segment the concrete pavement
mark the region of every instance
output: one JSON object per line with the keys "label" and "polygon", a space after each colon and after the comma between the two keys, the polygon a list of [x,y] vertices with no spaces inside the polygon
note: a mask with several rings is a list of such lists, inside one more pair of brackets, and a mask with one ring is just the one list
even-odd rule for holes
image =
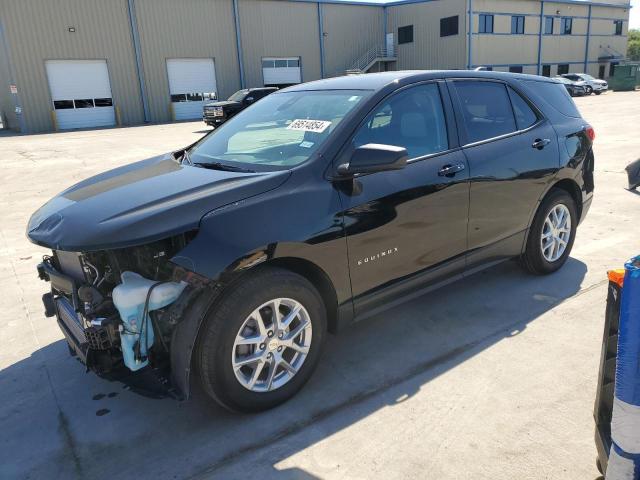
{"label": "concrete pavement", "polygon": [[145,399],[87,373],[70,357],[54,320],[44,318],[40,298],[47,286],[36,278],[35,267],[45,250],[30,244],[23,234],[30,213],[60,190],[94,173],[185,145],[202,135],[204,128],[199,122],[29,136],[0,135],[3,162],[0,200],[0,348],[0,478],[204,478],[367,479],[420,478],[449,479],[596,479],[592,413],[606,292],[605,272],[640,251],[636,228],[640,218],[640,195],[626,191],[625,165],[640,157],[640,139],[635,132],[640,121],[640,91],[577,99],[578,106],[596,130],[596,198],[587,218],[579,230],[571,258],[563,269],[550,277],[530,277],[511,261],[389,311],[329,339],[319,369],[304,390],[289,403],[262,415],[232,415],[210,404],[199,394],[190,402]]}

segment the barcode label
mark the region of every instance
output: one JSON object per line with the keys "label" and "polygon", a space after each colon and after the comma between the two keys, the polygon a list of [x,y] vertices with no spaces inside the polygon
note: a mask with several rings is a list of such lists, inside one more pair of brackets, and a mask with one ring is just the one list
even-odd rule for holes
{"label": "barcode label", "polygon": [[289,125],[286,129],[294,130],[310,132],[319,133],[323,132],[330,126],[332,122],[328,121],[317,120],[303,119],[295,119]]}

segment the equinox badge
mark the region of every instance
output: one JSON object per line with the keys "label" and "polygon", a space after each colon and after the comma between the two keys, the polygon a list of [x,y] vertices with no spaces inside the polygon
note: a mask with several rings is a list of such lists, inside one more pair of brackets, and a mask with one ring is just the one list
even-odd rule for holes
{"label": "equinox badge", "polygon": [[367,263],[375,261],[381,258],[398,252],[398,247],[394,247],[387,250],[378,253],[357,261],[357,265],[360,266]]}

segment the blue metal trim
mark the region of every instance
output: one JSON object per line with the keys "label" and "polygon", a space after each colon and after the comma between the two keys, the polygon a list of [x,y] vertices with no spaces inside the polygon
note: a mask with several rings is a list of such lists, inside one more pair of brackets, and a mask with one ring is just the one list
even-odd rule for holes
{"label": "blue metal trim", "polygon": [[589,5],[588,14],[589,12],[589,18],[587,24],[587,30],[585,47],[584,68],[585,74],[588,66],[589,46],[590,41],[591,21],[592,7],[593,6]]}
{"label": "blue metal trim", "polygon": [[542,42],[543,30],[546,22],[544,22],[544,0],[541,0],[540,5],[539,25],[538,42],[538,47],[537,70],[537,74],[539,75],[541,74],[542,56]]}
{"label": "blue metal trim", "polygon": [[132,36],[134,47],[134,53],[136,66],[136,70],[140,91],[143,109],[144,122],[150,122],[150,114],[148,105],[143,66],[140,40],[134,2],[136,0],[128,0],[128,7],[129,19]]}
{"label": "blue metal trim", "polygon": [[467,12],[468,20],[468,38],[467,47],[468,53],[467,68],[471,70],[472,60],[472,41],[474,25],[473,8],[473,0],[468,0],[468,14]]}
{"label": "blue metal trim", "polygon": [[[0,18],[0,46],[4,49],[4,53],[7,64],[10,84],[17,86],[15,70],[9,48],[6,39],[4,26]],[[22,104],[19,93],[11,94],[14,105],[14,109],[20,109],[20,113],[15,112],[17,120],[18,118],[21,133],[28,133],[26,123],[24,117],[24,112],[22,108]]]}
{"label": "blue metal trim", "polygon": [[[376,3],[365,1],[341,0],[282,0],[285,1],[312,3],[340,4],[372,6],[380,7],[385,6],[395,6],[408,4],[425,3],[439,1],[441,0],[393,0]],[[559,3],[577,5],[589,5],[625,9],[629,9],[631,5],[627,4],[617,5],[619,4],[610,4],[599,2],[593,2],[585,0],[554,0],[553,3]],[[536,17],[538,14],[529,14]]]}
{"label": "blue metal trim", "polygon": [[[482,66],[491,67],[507,67],[516,66],[531,67],[535,67],[538,65],[535,63],[514,63],[510,64],[483,64],[479,65],[477,64],[471,65],[470,69]],[[582,61],[562,61],[558,62],[544,62],[544,65],[582,65],[585,63]],[[588,64],[599,64],[604,62],[598,61],[589,61]]]}
{"label": "blue metal trim", "polygon": [[480,32],[473,32],[473,35],[486,35],[513,36],[538,36],[538,33],[523,33],[517,34],[519,33],[501,32],[486,32],[488,33]]}
{"label": "blue metal trim", "polygon": [[320,62],[320,74],[321,78],[325,78],[325,59],[324,36],[324,27],[322,6],[322,2],[317,2],[318,23],[319,33]]}
{"label": "blue metal trim", "polygon": [[[474,11],[473,14],[485,14],[503,16],[517,16],[532,17],[539,18],[540,14],[539,13],[533,14],[529,13],[511,12],[500,12],[478,11]],[[588,16],[574,16],[566,15],[546,14],[545,17],[561,18],[584,19],[588,19]]]}
{"label": "blue metal trim", "polygon": [[237,56],[238,60],[240,81],[240,85],[241,89],[245,89],[245,78],[243,60],[243,56],[241,36],[240,23],[239,12],[237,0],[233,0],[233,13],[235,29],[236,37]]}

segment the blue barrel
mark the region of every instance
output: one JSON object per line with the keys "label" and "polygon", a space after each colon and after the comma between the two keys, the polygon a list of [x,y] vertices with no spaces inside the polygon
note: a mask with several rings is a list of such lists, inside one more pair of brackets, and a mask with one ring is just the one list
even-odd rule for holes
{"label": "blue barrel", "polygon": [[640,255],[626,263],[620,310],[620,316],[613,411],[611,426],[611,434],[613,443],[606,475],[606,480],[640,480]]}

